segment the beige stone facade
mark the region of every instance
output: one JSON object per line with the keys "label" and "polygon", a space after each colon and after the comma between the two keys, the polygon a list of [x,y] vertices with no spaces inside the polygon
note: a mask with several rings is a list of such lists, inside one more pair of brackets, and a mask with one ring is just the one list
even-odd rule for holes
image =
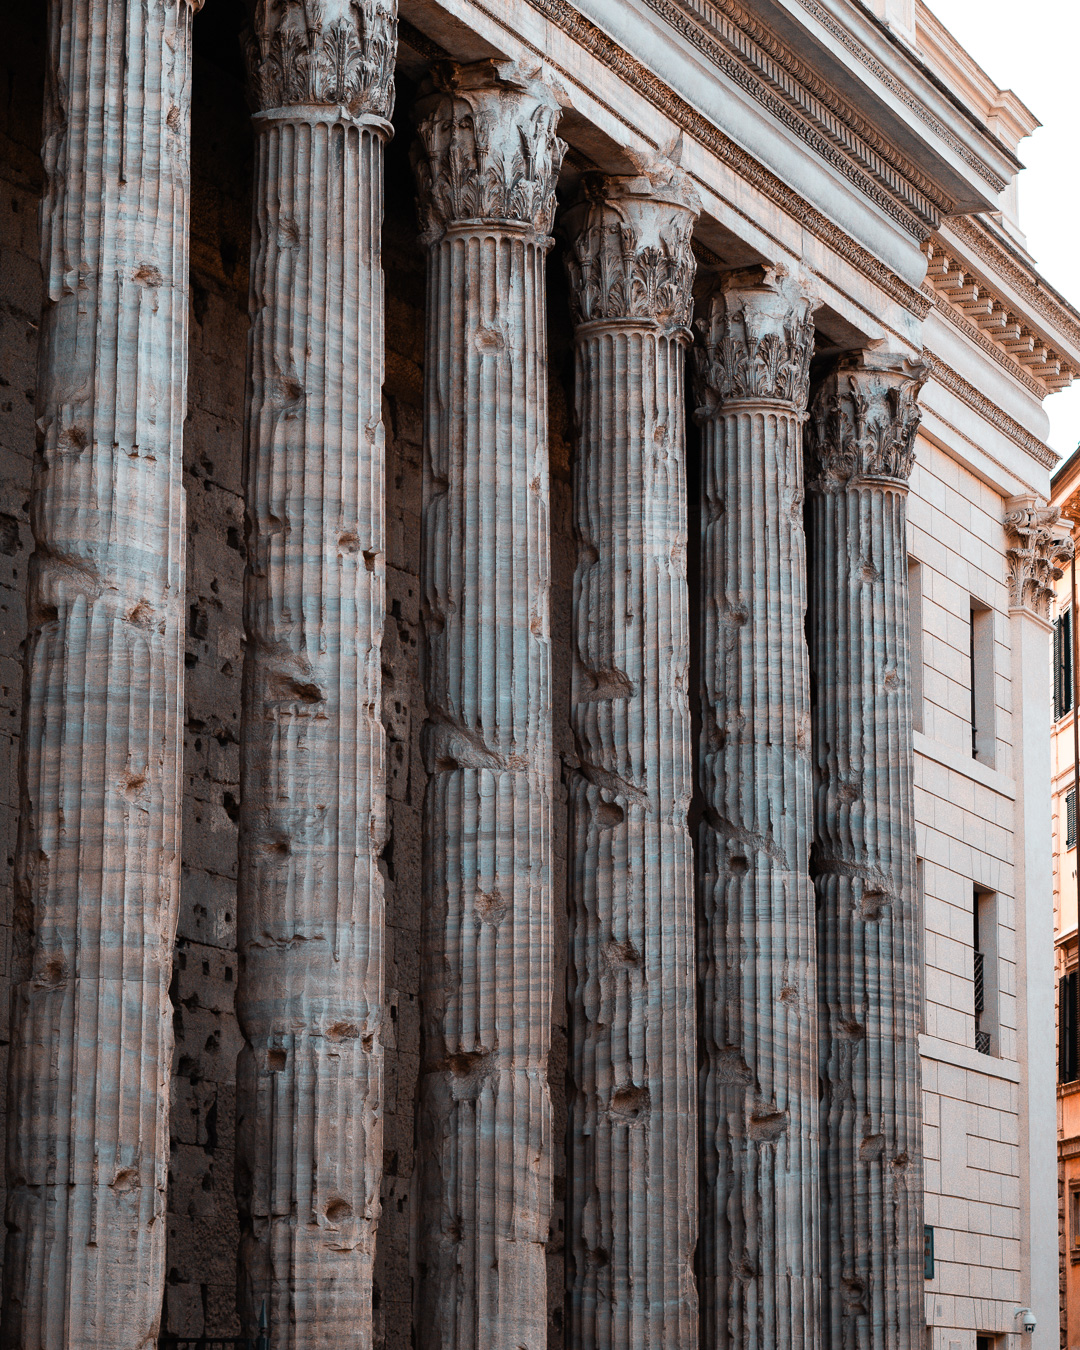
{"label": "beige stone facade", "polygon": [[[1071,547],[1053,509],[1045,398],[1080,374],[1080,315],[1038,275],[1017,222],[1017,148],[1037,122],[962,52],[920,0],[206,0],[52,0],[7,22],[0,136],[0,852],[0,1035],[8,1084],[3,1346],[129,1350],[265,1331],[272,1348],[723,1350],[1057,1350],[1059,1263],[1055,1185],[1049,658]],[[1059,975],[1076,959],[1069,858],[1058,846]],[[1072,768],[1065,717],[1053,753],[1054,820]]]}

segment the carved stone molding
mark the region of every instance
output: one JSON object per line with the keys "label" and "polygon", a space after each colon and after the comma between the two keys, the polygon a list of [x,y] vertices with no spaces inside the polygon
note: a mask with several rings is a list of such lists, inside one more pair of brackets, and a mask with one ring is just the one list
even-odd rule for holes
{"label": "carved stone molding", "polygon": [[789,403],[801,410],[806,408],[814,332],[812,316],[818,304],[783,268],[761,267],[728,274],[710,297],[706,314],[696,323],[703,341],[695,350],[696,391],[701,413],[712,412],[718,405],[739,399],[769,399]]}
{"label": "carved stone molding", "polygon": [[[573,41],[575,45],[610,69],[621,81],[650,102],[703,147],[784,212],[799,220],[803,227],[879,288],[884,295],[921,320],[931,309],[931,301],[840,228],[824,214],[718,128],[646,66],[634,58],[566,0],[527,0],[528,4]],[[471,0],[474,8],[505,29],[507,25],[503,8]],[[570,70],[558,66],[551,56],[532,45],[532,50],[572,83],[586,87]],[[589,95],[624,121],[623,115],[594,88],[588,88]]]}
{"label": "carved stone molding", "polygon": [[934,380],[955,395],[1004,435],[1027,452],[1044,467],[1052,469],[1060,462],[1060,456],[1036,437],[939,357],[929,349],[924,348],[922,357]]}
{"label": "carved stone molding", "polygon": [[571,308],[576,325],[608,320],[653,320],[666,330],[688,329],[693,307],[692,287],[697,265],[691,246],[691,233],[701,203],[687,176],[672,165],[656,162],[634,177],[587,176],[583,185],[584,200],[567,213],[567,229],[571,242],[565,259],[571,286]]}
{"label": "carved stone molding", "polygon": [[555,186],[566,145],[555,133],[561,108],[552,89],[537,76],[509,62],[482,61],[468,66],[446,61],[433,68],[431,85],[422,94],[416,108],[419,143],[413,154],[419,189],[419,209],[423,236],[428,242],[456,223],[487,219],[502,224],[519,224],[544,237],[549,234],[555,210]]}
{"label": "carved stone molding", "polygon": [[1059,510],[1055,507],[1040,507],[1033,497],[1009,498],[1003,523],[1008,541],[1006,550],[1010,576],[1010,607],[1014,610],[1027,610],[1043,620],[1048,620],[1055,582],[1063,575],[1064,566],[1074,557],[1075,547],[1071,534],[1063,533]]}
{"label": "carved stone molding", "polygon": [[820,490],[834,490],[856,479],[887,479],[906,486],[915,459],[914,444],[921,416],[917,397],[930,372],[928,366],[898,356],[863,354],[841,358],[817,388],[807,429],[807,482]]}
{"label": "carved stone molding", "polygon": [[[862,119],[856,112],[767,30],[737,5],[726,2],[701,4],[699,0],[646,0],[647,4],[716,67],[765,108],[913,236],[921,241],[937,226],[942,212],[951,213],[952,203]],[[786,78],[776,79],[776,66],[783,68]]]}
{"label": "carved stone molding", "polygon": [[258,0],[248,53],[252,98],[259,112],[294,106],[341,107],[354,117],[372,115],[389,119],[393,111],[396,44],[396,0]]}

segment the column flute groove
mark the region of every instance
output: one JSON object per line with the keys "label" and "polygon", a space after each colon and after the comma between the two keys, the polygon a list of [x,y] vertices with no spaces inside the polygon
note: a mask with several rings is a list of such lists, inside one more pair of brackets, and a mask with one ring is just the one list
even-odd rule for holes
{"label": "column flute groove", "polygon": [[813,304],[780,269],[756,269],[727,276],[711,297],[696,351],[702,447],[700,787],[704,806],[699,855],[701,917],[700,1121],[702,1157],[699,1263],[702,1343],[711,1350],[738,1343],[747,1350],[810,1350],[818,1345],[818,1109],[814,902],[808,871],[812,816],[808,659],[803,625],[806,599],[801,430],[807,404]]}
{"label": "column flute groove", "polygon": [[570,296],[576,329],[576,382],[579,435],[574,487],[579,556],[575,578],[571,712],[577,759],[570,776],[570,1025],[568,1129],[569,1344],[588,1350],[696,1347],[698,1310],[692,1262],[697,1228],[695,983],[693,869],[687,817],[692,783],[689,704],[689,605],[686,576],[684,369],[695,265],[689,239],[699,204],[687,177],[671,167],[653,163],[639,177],[588,180],[585,200],[568,215]]}
{"label": "column flute groove", "polygon": [[381,256],[384,145],[390,134],[396,42],[396,0],[324,0],[319,6],[260,0],[249,54],[256,146],[245,474],[247,537],[238,910],[238,1013],[244,1041],[237,1068],[237,1190],[241,1219],[240,1312],[251,1335],[265,1306],[275,1348],[372,1345],[372,1273],[382,1171],[384,913],[378,858],[385,832],[381,665],[385,583],[383,377],[385,358]]}
{"label": "column flute groove", "polygon": [[30,509],[35,548],[29,567],[19,837],[16,858],[6,1254],[1,1342],[9,1347],[145,1349],[156,1344],[163,1288],[172,1012],[168,995],[179,893],[185,524],[181,447],[186,406],[191,25],[196,0],[165,5],[139,0],[104,5],[84,0],[52,0],[49,7],[43,158],[47,183],[41,213],[45,303],[39,350],[38,441]]}
{"label": "column flute groove", "polygon": [[913,746],[907,601],[906,498],[919,416],[916,400],[925,372],[896,357],[868,355],[841,360],[816,391],[807,440],[811,663],[814,674],[815,833],[811,867],[818,899],[824,1343],[835,1350],[906,1350],[923,1335],[922,1105],[918,1040],[921,974],[913,788]]}
{"label": "column flute groove", "polygon": [[422,580],[426,706],[423,748],[429,779],[424,812],[425,887],[421,947],[422,1034],[418,1142],[419,1238],[418,1341],[428,1350],[471,1350],[480,1345],[542,1350],[547,1338],[545,1253],[551,1206],[551,1113],[547,1077],[552,993],[551,836],[552,755],[545,261],[563,145],[557,138],[558,104],[542,81],[509,64],[486,62],[471,66],[440,65],[417,107],[419,139],[415,157],[423,234],[428,250]]}

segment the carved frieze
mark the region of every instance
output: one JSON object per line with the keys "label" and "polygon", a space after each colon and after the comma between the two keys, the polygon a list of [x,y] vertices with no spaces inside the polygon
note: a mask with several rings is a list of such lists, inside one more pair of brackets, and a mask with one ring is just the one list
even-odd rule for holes
{"label": "carved frieze", "polygon": [[431,85],[417,103],[418,144],[413,157],[419,188],[419,209],[423,236],[429,240],[458,222],[483,220],[521,225],[541,236],[549,235],[555,208],[555,186],[566,145],[555,134],[561,108],[552,89],[535,75],[509,62],[482,62],[466,66],[444,61],[433,68]]}
{"label": "carved frieze", "polygon": [[248,55],[252,97],[259,112],[294,106],[341,107],[353,116],[372,115],[389,119],[394,107],[394,74],[397,39],[396,0],[258,0]]}
{"label": "carved frieze", "polygon": [[865,354],[841,358],[816,390],[806,434],[806,462],[807,482],[820,490],[833,490],[859,479],[891,480],[906,485],[915,459],[914,443],[921,418],[917,397],[930,372],[924,363],[913,363],[899,356]]}
{"label": "carved frieze", "polygon": [[1028,610],[1044,620],[1048,619],[1055,584],[1074,555],[1075,545],[1056,507],[1040,507],[1033,498],[1012,498],[1007,504],[1008,508],[1003,522],[1008,542],[1006,550],[1009,566],[1010,608]]}
{"label": "carved frieze", "polygon": [[692,312],[692,287],[697,265],[691,247],[691,233],[701,203],[687,176],[670,164],[658,162],[643,167],[640,176],[612,177],[588,175],[583,183],[583,201],[566,213],[570,243],[565,259],[571,286],[571,308],[576,325],[608,320],[653,320],[666,330],[688,329]]}
{"label": "carved frieze", "polygon": [[784,401],[804,410],[807,402],[814,330],[812,316],[817,304],[796,280],[779,267],[759,267],[727,275],[710,298],[705,315],[696,323],[702,340],[694,351],[697,399],[702,413],[709,413],[719,405],[738,399],[766,399]]}

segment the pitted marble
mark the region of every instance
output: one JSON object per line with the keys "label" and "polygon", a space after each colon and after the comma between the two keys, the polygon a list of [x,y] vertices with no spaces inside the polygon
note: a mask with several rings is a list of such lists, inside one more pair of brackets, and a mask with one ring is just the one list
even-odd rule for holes
{"label": "pitted marble", "polygon": [[813,337],[813,302],[794,279],[771,269],[729,274],[713,293],[698,324],[697,387],[702,437],[700,790],[704,799],[699,856],[701,903],[701,1204],[699,1258],[703,1345],[712,1350],[739,1343],[746,1350],[812,1350],[819,1345],[818,1112],[814,895],[808,871],[812,818],[808,655],[804,633],[806,571],[803,520],[802,438]]}
{"label": "pitted marble", "polygon": [[571,717],[578,760],[570,776],[570,1091],[568,1119],[570,1345],[609,1350],[690,1350],[697,1345],[698,1313],[693,1264],[696,1229],[696,1036],[693,867],[687,816],[692,785],[689,697],[689,603],[686,573],[684,369],[695,267],[689,241],[699,202],[687,178],[673,167],[655,164],[637,178],[589,179],[583,202],[568,214],[571,302],[576,324],[576,393],[579,433],[575,471],[575,512],[579,554],[575,577]]}
{"label": "pitted marble", "polygon": [[841,359],[816,389],[807,437],[810,647],[816,701],[813,710],[815,802],[811,867],[818,900],[818,988],[821,1083],[821,1174],[823,1313],[826,1345],[888,1350],[917,1344],[924,1334],[922,1095],[918,1040],[921,999],[921,919],[916,891],[914,772],[907,595],[906,496],[920,414],[916,400],[927,371],[897,358],[870,354]]}
{"label": "pitted marble", "polygon": [[563,144],[555,136],[559,107],[546,84],[515,67],[485,61],[476,66],[441,66],[417,107],[419,142],[415,158],[428,260],[422,561],[423,657],[428,716],[422,740],[429,778],[424,807],[424,884],[421,964],[422,1034],[417,1142],[418,1254],[417,1337],[426,1350],[471,1350],[481,1345],[543,1350],[548,1333],[545,1255],[551,1206],[551,1110],[547,1077],[553,983],[551,888],[552,848],[552,750],[546,298],[545,257]]}
{"label": "pitted marble", "polygon": [[3,1342],[9,1348],[147,1350],[156,1345],[164,1278],[172,1019],[169,989],[179,890],[185,533],[181,446],[186,400],[191,2],[53,0],[49,8],[41,254],[47,297],[39,352],[38,448],[31,506],[35,550],[29,569],[21,812],[17,861]]}
{"label": "pitted marble", "polygon": [[385,750],[381,711],[381,654],[385,601],[383,372],[385,364],[381,257],[383,154],[393,99],[395,0],[336,0],[311,7],[306,27],[285,0],[263,0],[248,57],[258,98],[245,484],[248,538],[241,769],[237,1009],[245,1041],[237,1069],[237,1187],[242,1229],[239,1276],[241,1313],[251,1336],[265,1307],[276,1350],[372,1343],[372,1276],[382,1172],[384,939],[383,884],[377,861],[385,836]]}

